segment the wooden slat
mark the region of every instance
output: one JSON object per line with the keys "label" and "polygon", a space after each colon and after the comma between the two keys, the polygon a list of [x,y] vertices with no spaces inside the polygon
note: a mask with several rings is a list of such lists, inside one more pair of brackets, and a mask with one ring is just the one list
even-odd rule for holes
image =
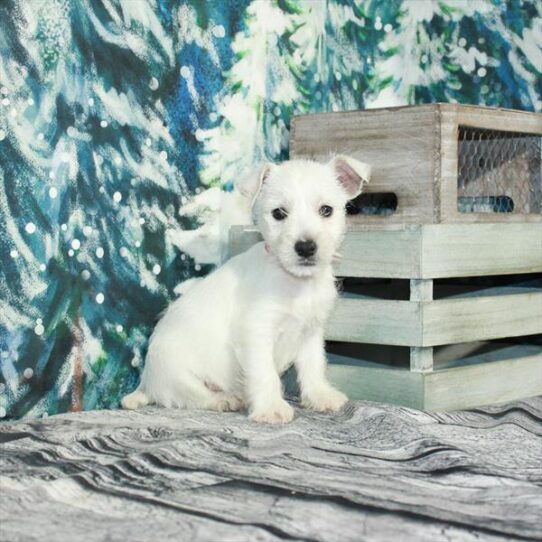
{"label": "wooden slat", "polygon": [[331,381],[352,399],[358,399],[385,402],[432,411],[437,410],[455,410],[514,400],[542,394],[542,348],[535,346],[506,347],[499,351],[463,360],[462,365],[446,369],[425,373],[416,373],[408,370],[388,367],[348,357],[329,355],[329,376]]}
{"label": "wooden slat", "polygon": [[423,374],[396,368],[391,368],[361,360],[337,355],[328,355],[329,364],[328,371],[330,381],[348,396],[352,400],[358,399],[379,402],[385,402],[419,409],[423,409],[424,398],[423,391]]}
{"label": "wooden slat", "polygon": [[[482,340],[530,335],[542,333],[542,291],[489,295],[485,291],[479,295],[442,299],[429,302],[387,300],[349,294],[338,299],[328,321],[326,335],[327,340],[418,347],[426,347]],[[419,352],[412,360],[417,370],[430,370],[428,353]]]}
{"label": "wooden slat", "polygon": [[[354,227],[347,232],[340,250],[342,257],[335,267],[336,276],[359,277],[424,279],[472,276],[532,273],[542,271],[542,224],[429,224],[421,226],[406,226],[390,225],[386,227],[367,226],[363,227]],[[230,232],[231,254],[236,254],[261,240],[261,236],[254,227],[234,226]]]}
{"label": "wooden slat", "polygon": [[501,224],[444,224],[423,226],[422,255],[421,278],[449,278],[453,277],[528,273],[542,271],[542,224]]}
{"label": "wooden slat", "polygon": [[385,300],[353,295],[348,297],[342,296],[338,299],[327,323],[325,337],[329,340],[349,342],[364,342],[378,344],[401,345],[421,345],[423,340],[420,304],[407,301]]}
{"label": "wooden slat", "polygon": [[542,291],[537,292],[489,296],[485,295],[462,298],[444,299],[424,304],[423,313],[423,337],[422,341],[425,346],[441,345],[490,339],[531,335],[542,333]]}
{"label": "wooden slat", "polygon": [[[507,348],[506,352],[490,353],[472,358],[462,366],[436,371],[425,376],[424,397],[424,406],[427,411],[462,409],[485,404],[499,403],[542,394],[542,347],[519,346]],[[502,358],[497,361],[496,357]]]}
{"label": "wooden slat", "polygon": [[433,201],[435,172],[436,140],[439,136],[437,105],[432,104],[415,108],[374,109],[341,113],[327,113],[293,117],[290,139],[290,150],[292,158],[306,158],[327,162],[332,154],[339,152],[371,164],[373,168],[371,180],[366,192],[394,192],[398,198],[398,207],[390,217],[365,215],[361,216],[351,216],[347,219],[353,223],[435,223],[437,208]]}

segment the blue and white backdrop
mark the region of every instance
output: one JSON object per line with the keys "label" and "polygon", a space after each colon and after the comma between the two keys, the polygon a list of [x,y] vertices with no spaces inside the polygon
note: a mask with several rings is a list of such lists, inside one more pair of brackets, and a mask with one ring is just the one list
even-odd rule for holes
{"label": "blue and white backdrop", "polygon": [[292,114],[443,101],[542,111],[542,2],[529,0],[1,0],[0,5],[0,417],[41,416],[69,410],[116,407],[121,394],[135,386],[144,357],[146,342],[157,315],[175,295],[175,287],[187,278],[208,273],[216,257],[217,203],[235,179],[263,157],[277,161],[288,156],[288,126]]}

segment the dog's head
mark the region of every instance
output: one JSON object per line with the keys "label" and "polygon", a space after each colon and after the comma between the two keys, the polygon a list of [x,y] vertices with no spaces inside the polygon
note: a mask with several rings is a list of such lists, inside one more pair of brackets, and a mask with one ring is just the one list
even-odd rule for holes
{"label": "dog's head", "polygon": [[286,271],[298,277],[309,277],[331,263],[345,231],[345,206],[347,201],[357,196],[361,191],[363,183],[369,181],[371,167],[347,156],[336,156],[330,163],[322,164],[307,160],[291,160],[278,165],[266,164],[257,175],[249,177],[238,184],[238,189],[253,201],[255,218],[268,248],[277,258]]}

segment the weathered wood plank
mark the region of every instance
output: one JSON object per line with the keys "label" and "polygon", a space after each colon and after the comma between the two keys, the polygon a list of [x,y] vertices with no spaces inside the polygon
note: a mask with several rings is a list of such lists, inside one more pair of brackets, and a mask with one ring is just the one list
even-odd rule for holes
{"label": "weathered wood plank", "polygon": [[[293,128],[290,137],[290,151],[293,158],[309,158],[324,162],[334,153],[340,152],[371,164],[373,168],[371,182],[365,191],[374,193],[391,192],[397,195],[398,205],[394,214],[388,217],[365,215],[348,217],[349,222],[366,224],[397,223],[427,223],[436,221],[437,207],[433,201],[436,139],[439,135],[438,128],[438,107],[432,104],[415,108],[375,109],[342,113],[327,113],[294,117],[292,124]],[[393,114],[393,124],[388,121]]]}
{"label": "weathered wood plank", "polygon": [[[424,375],[424,408],[430,411],[464,409],[483,404],[499,403],[542,394],[542,347],[512,347],[505,352],[489,353],[464,360],[462,366],[452,367]],[[495,360],[497,356],[505,359]]]}
{"label": "weathered wood plank", "polygon": [[286,426],[264,426],[251,423],[244,413],[217,413],[148,407],[138,411],[100,411],[68,414],[37,420],[0,423],[1,539],[8,541],[96,542],[106,540],[129,540],[133,542],[174,539],[207,542],[211,540],[300,540],[316,542],[374,540],[412,540],[427,542],[450,540],[500,542],[513,539],[541,539],[540,512],[542,477],[540,468],[542,401],[538,399],[470,411],[432,414],[376,403],[350,402],[339,414],[315,413],[297,407],[294,421]]}
{"label": "weathered wood plank", "polygon": [[484,295],[450,299],[444,299],[424,304],[422,316],[423,322],[423,345],[428,346],[475,341],[480,340],[531,335],[542,333],[542,291],[527,293],[517,293],[505,295]]}
{"label": "weathered wood plank", "polygon": [[421,278],[449,278],[453,277],[528,273],[542,271],[542,224],[535,223],[511,224],[495,224],[452,224],[424,225],[422,229]]}
{"label": "weathered wood plank", "polygon": [[470,357],[432,372],[413,372],[406,369],[385,366],[347,357],[330,355],[329,377],[337,386],[354,399],[382,401],[428,410],[447,410],[464,409],[487,404],[504,402],[542,394],[542,347],[536,346],[505,347],[504,349]]}
{"label": "weathered wood plank", "polygon": [[421,345],[423,341],[421,308],[419,304],[408,301],[385,300],[353,295],[342,295],[337,301],[327,323],[325,334],[326,339],[331,340],[350,342],[361,342],[396,345]]}
{"label": "weathered wood plank", "polygon": [[[530,273],[542,271],[542,224],[525,223],[521,224],[439,224],[418,226],[414,225],[406,226],[390,225],[386,227],[352,225],[346,235],[340,251],[342,256],[335,267],[336,276],[360,277],[423,279],[489,275]],[[239,253],[262,238],[254,227],[233,227],[231,232],[232,254]]]}
{"label": "weathered wood plank", "polygon": [[359,399],[378,402],[385,402],[420,409],[424,408],[424,399],[423,378],[422,374],[403,369],[386,366],[350,357],[328,354],[328,372],[330,381],[347,395],[351,399],[355,400]]}
{"label": "weathered wood plank", "polygon": [[[326,329],[326,339],[340,341],[418,347],[426,347],[501,338],[531,335],[542,333],[542,291],[524,293],[521,289],[514,289],[512,294],[488,295],[487,291],[478,296],[474,295],[429,301],[402,301],[379,299],[351,294],[341,294],[330,316]],[[429,351],[420,350],[411,361],[420,370],[430,370]]]}

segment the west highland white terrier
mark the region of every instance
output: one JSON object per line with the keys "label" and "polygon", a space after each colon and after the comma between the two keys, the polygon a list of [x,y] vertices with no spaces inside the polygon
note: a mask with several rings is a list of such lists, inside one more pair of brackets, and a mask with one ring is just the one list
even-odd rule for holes
{"label": "west highland white terrier", "polygon": [[248,408],[249,417],[256,422],[283,423],[293,420],[294,410],[283,398],[280,376],[294,363],[298,376],[302,405],[317,411],[338,411],[348,399],[327,381],[323,326],[337,296],[332,266],[345,230],[345,204],[361,192],[362,184],[369,181],[371,167],[347,156],[338,156],[325,165],[306,160],[291,160],[278,165],[266,164],[259,173],[240,182],[236,188],[252,201],[255,219],[264,240],[243,253],[232,258],[204,279],[197,282],[169,307],[157,325],[151,337],[140,387],[122,399],[122,407],[132,409],[154,403],[169,407],[209,409],[219,411],[233,411]]}

